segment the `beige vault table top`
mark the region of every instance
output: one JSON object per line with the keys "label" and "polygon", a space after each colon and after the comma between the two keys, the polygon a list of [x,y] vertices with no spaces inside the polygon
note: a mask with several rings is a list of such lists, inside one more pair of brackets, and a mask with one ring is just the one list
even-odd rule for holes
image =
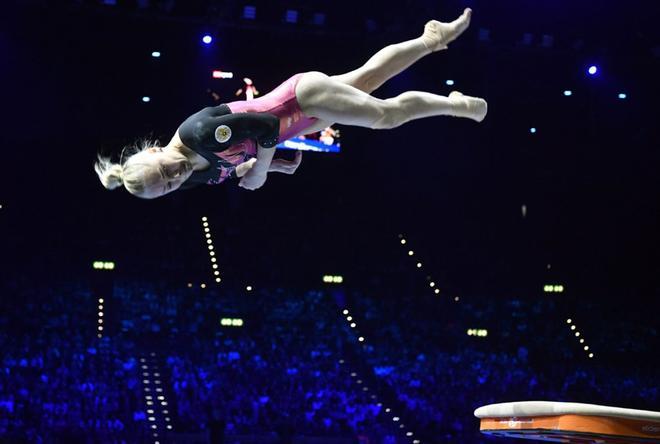
{"label": "beige vault table top", "polygon": [[481,420],[480,431],[488,435],[568,443],[598,443],[619,444],[660,443],[660,412],[629,409],[588,404],[541,401],[523,401],[488,405],[479,408],[473,413]]}

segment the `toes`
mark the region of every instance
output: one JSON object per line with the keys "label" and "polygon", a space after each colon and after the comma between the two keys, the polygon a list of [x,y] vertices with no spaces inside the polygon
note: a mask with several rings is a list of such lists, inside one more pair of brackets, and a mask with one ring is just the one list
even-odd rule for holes
{"label": "toes", "polygon": [[470,23],[472,13],[470,9],[469,8],[464,11],[464,13],[454,22],[459,28],[464,29],[468,27]]}
{"label": "toes", "polygon": [[466,9],[464,13],[458,18],[452,22],[445,24],[448,32],[447,39],[447,43],[448,43],[454,40],[464,32],[469,26],[471,13],[469,9]]}

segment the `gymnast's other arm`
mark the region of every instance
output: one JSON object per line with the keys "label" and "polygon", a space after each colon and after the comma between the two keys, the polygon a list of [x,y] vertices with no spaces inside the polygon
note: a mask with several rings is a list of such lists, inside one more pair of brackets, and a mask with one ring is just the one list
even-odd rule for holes
{"label": "gymnast's other arm", "polygon": [[[276,159],[272,160],[266,173],[277,172],[291,175],[295,173],[301,162],[302,158],[302,151],[296,151],[294,160],[291,161],[283,159]],[[257,158],[253,158],[236,166],[236,176],[240,178],[244,176],[257,164],[258,160]],[[245,186],[239,182],[239,186],[249,189]],[[257,171],[262,175],[263,171]]]}
{"label": "gymnast's other arm", "polygon": [[301,162],[302,158],[302,151],[296,151],[294,160],[292,161],[287,160],[283,159],[274,159],[271,163],[268,172],[277,172],[291,175],[295,173]]}
{"label": "gymnast's other arm", "polygon": [[[289,161],[284,159],[271,159],[270,164],[267,169],[267,173],[273,172],[277,172],[291,175],[295,173],[301,162],[302,158],[302,151],[296,151],[295,156],[293,161]],[[332,122],[318,121],[317,123],[293,136],[296,137],[302,134],[312,134],[332,125]],[[236,176],[240,178],[244,176],[254,166],[257,159],[254,158],[240,164],[236,168]],[[261,168],[263,168],[264,161],[263,160]],[[242,186],[240,182],[238,186]]]}

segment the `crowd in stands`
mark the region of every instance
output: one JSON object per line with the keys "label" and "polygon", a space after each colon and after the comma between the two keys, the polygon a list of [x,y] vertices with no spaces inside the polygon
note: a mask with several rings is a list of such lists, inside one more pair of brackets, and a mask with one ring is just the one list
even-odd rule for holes
{"label": "crowd in stands", "polygon": [[131,412],[138,410],[136,366],[135,360],[128,358],[132,344],[127,341],[121,343],[97,336],[96,302],[88,289],[75,284],[54,288],[47,287],[33,288],[26,282],[13,281],[3,288],[0,315],[0,348],[2,352],[2,364],[0,371],[0,441],[5,442],[86,442],[91,436],[106,442],[124,439],[127,443],[144,435],[142,429],[133,420]]}
{"label": "crowd in stands", "polygon": [[[267,292],[252,293],[250,297],[263,315],[256,325],[245,325],[243,331],[228,329],[219,331],[209,340],[191,337],[185,350],[167,352],[167,361],[177,402],[179,419],[184,430],[202,429],[212,418],[226,423],[226,434],[261,433],[285,428],[304,435],[342,437],[370,436],[373,442],[395,442],[395,435],[390,423],[379,415],[381,408],[370,392],[351,380],[349,365],[342,358],[343,343],[338,314],[325,293],[313,291],[295,296],[278,289],[274,294]],[[251,324],[255,320],[246,318],[246,324]]]}
{"label": "crowd in stands", "polygon": [[[158,352],[175,433],[208,433],[213,424],[221,424],[226,442],[240,442],[240,436],[268,435],[287,443],[295,436],[335,438],[357,443],[441,442],[483,443],[473,409],[489,403],[536,399],[584,402],[657,410],[657,379],[643,368],[621,369],[586,359],[563,329],[561,312],[553,301],[430,299],[411,294],[395,299],[368,292],[355,292],[340,297],[327,290],[291,291],[280,289],[256,289],[250,292],[138,282],[116,282],[113,295],[106,303],[109,313],[104,337],[97,338],[97,295],[85,284],[38,286],[17,279],[4,284],[0,315],[0,345],[3,349],[0,376],[0,437],[21,442],[153,442],[139,369],[141,355]],[[222,317],[243,318],[242,327],[221,326]],[[467,336],[467,328],[487,328],[488,337]],[[399,428],[385,406],[395,409],[407,428]],[[341,311],[350,308],[354,329]]]}

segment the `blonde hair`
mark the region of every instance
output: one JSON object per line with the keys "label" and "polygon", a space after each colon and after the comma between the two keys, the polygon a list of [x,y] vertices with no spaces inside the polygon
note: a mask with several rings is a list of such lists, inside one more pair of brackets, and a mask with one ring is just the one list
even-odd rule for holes
{"label": "blonde hair", "polygon": [[142,138],[132,145],[127,146],[123,148],[120,157],[119,163],[113,162],[111,158],[98,154],[94,168],[100,180],[104,187],[110,190],[116,189],[122,185],[132,194],[142,198],[145,188],[145,183],[144,179],[146,171],[152,165],[134,160],[135,155],[154,147],[159,148],[159,141],[146,138]]}

